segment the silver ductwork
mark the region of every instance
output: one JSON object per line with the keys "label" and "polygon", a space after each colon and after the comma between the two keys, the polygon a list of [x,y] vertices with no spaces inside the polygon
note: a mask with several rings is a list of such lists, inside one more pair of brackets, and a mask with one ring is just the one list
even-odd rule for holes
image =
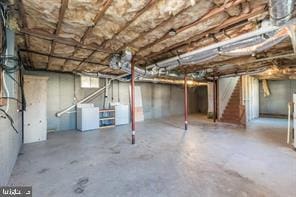
{"label": "silver ductwork", "polygon": [[[199,64],[208,61],[220,55],[234,57],[249,55],[253,55],[264,51],[280,43],[286,39],[290,36],[290,29],[294,29],[295,25],[293,25],[296,21],[291,21],[294,22],[288,25],[290,26],[281,27],[281,28],[273,26],[265,27],[261,29],[243,35],[238,37],[221,42],[187,53],[157,63],[149,66],[150,70],[137,67],[135,67],[135,71],[136,77],[142,77],[151,78],[159,76],[166,76],[180,78],[184,76],[181,74],[177,74],[170,72],[176,68],[184,65]],[[131,73],[131,65],[132,53],[126,49],[121,55],[117,54],[113,56],[110,62],[110,67],[117,69],[120,69],[128,73]],[[191,78],[201,80],[200,75],[192,75]]]}
{"label": "silver ductwork", "polygon": [[240,36],[232,39],[213,44],[209,46],[186,53],[148,66],[148,68],[156,68],[154,67],[165,69],[168,71],[172,70],[180,66],[190,65],[195,64],[199,64],[210,60],[220,55],[234,57],[249,55],[254,55],[269,49],[278,44],[282,42],[286,39],[290,37],[292,41],[291,33],[291,29],[294,30],[295,28],[296,20],[292,20],[286,25],[281,27],[273,26],[268,26]]}
{"label": "silver ductwork", "polygon": [[289,32],[287,28],[282,28],[284,29],[279,30],[276,34],[269,38],[261,42],[262,43],[255,44],[255,41],[253,44],[249,42],[250,46],[245,45],[245,47],[243,47],[243,45],[239,48],[233,50],[225,51],[221,50],[220,55],[224,55],[234,57],[244,56],[249,55],[253,55],[264,51],[280,43],[284,40],[289,37]]}
{"label": "silver ductwork", "polygon": [[294,8],[295,0],[269,0],[269,8],[270,18],[273,25],[279,26],[284,24],[291,19]]}

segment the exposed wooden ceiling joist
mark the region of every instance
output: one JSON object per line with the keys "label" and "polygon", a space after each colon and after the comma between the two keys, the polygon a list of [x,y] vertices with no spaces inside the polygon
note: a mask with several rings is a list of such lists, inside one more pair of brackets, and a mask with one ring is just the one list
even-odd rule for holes
{"label": "exposed wooden ceiling joist", "polygon": [[[111,40],[118,35],[123,31],[132,23],[139,17],[147,10],[157,1],[155,0],[150,0],[147,4],[147,5],[142,8],[133,18],[133,19],[129,21],[123,26],[114,34],[110,40],[105,40],[101,45],[104,49],[107,42]],[[80,70],[81,68],[81,67],[85,61],[83,61],[74,69],[76,70]],[[87,60],[93,56],[94,52],[93,52],[86,58],[84,59]],[[103,60],[102,62],[104,62]]]}
{"label": "exposed wooden ceiling joist", "polygon": [[[34,54],[48,57],[59,59],[69,60],[79,62],[83,61],[83,58],[71,57],[67,57],[53,54],[40,52],[41,51],[35,51],[33,50],[20,48],[19,51],[22,52]],[[108,65],[97,62],[90,61],[86,61],[86,63],[94,64],[104,66],[108,66]]]}
{"label": "exposed wooden ceiling joist", "polygon": [[91,31],[97,24],[101,18],[102,18],[105,13],[110,6],[113,1],[114,0],[107,0],[103,6],[102,10],[95,16],[94,21],[94,25],[87,28],[87,29],[84,34],[81,38],[80,42],[83,43]]}
{"label": "exposed wooden ceiling joist", "polygon": [[[126,43],[121,47],[115,51],[115,53],[119,53],[119,52],[127,47],[132,45],[133,43],[137,42],[137,41],[142,39],[150,33],[159,28],[166,25],[171,22],[172,22],[173,18],[176,17],[190,9],[192,7],[188,7],[182,10],[172,17],[170,17],[167,19],[163,21],[159,24],[153,28],[140,34],[141,35],[137,37],[131,41],[127,43]],[[109,56],[108,56],[102,60],[103,62],[109,58],[111,57]]]}
{"label": "exposed wooden ceiling joist", "polygon": [[94,50],[98,52],[107,53],[112,53],[112,52],[97,46],[93,44],[87,45],[70,38],[66,38],[60,37],[56,35],[52,34],[50,34],[41,30],[35,29],[31,29],[25,28],[21,30],[19,34],[23,34],[38,38],[51,41],[62,44],[71,46],[75,46],[77,48],[85,49],[90,50]]}
{"label": "exposed wooden ceiling joist", "polygon": [[[112,4],[113,0],[107,0],[103,6],[103,7],[100,11],[95,17],[94,21],[94,25],[87,28],[80,40],[80,43],[83,43],[87,37],[87,36],[102,17],[110,6]],[[72,54],[73,57],[75,55],[77,50],[76,51],[76,47]],[[85,62],[86,58],[85,57],[83,61],[80,62],[84,62]],[[96,52],[94,51],[93,50],[91,54],[93,54]],[[65,65],[67,64],[67,60],[64,64]],[[80,65],[82,63],[78,64]]]}
{"label": "exposed wooden ceiling joist", "polygon": [[[176,34],[178,34],[190,28],[195,26],[204,21],[205,21],[211,17],[225,11],[230,8],[230,7],[235,6],[245,1],[246,0],[236,0],[229,2],[222,6],[217,8],[215,8],[201,18],[187,25],[175,30],[176,32]],[[165,34],[160,38],[152,42],[147,45],[140,47],[137,52],[138,53],[143,50],[143,49],[152,47],[152,46],[169,38],[171,38],[171,37],[168,32],[167,34]]]}
{"label": "exposed wooden ceiling joist", "polygon": [[[249,18],[257,15],[261,13],[265,10],[265,5],[258,7],[253,10],[249,13],[240,15],[235,17],[232,17],[226,20],[220,25],[216,27],[214,27],[206,31],[201,34],[193,35],[192,37],[188,38],[188,40],[180,42],[164,49],[158,52],[152,53],[145,57],[146,58],[152,58],[161,54],[163,54],[169,52],[173,50],[177,50],[179,48],[189,44],[193,42],[193,40],[197,40],[194,42],[197,42],[204,37],[210,35],[208,34],[216,33],[222,30],[227,27],[238,23],[241,21],[247,20]],[[137,59],[139,60],[140,57],[138,55]]]}
{"label": "exposed wooden ceiling joist", "polygon": [[[24,6],[22,0],[17,0],[19,1],[16,1],[18,9],[19,9],[19,15],[21,22],[22,28],[26,28],[28,27],[27,18],[25,13]],[[28,35],[24,35],[25,45],[25,46],[28,50],[30,46],[30,44],[29,36]],[[33,66],[32,58],[31,54],[28,54],[29,58],[30,67],[31,66]]]}
{"label": "exposed wooden ceiling joist", "polygon": [[[54,35],[58,35],[60,32],[64,17],[66,9],[67,9],[68,5],[68,0],[61,0],[61,5],[59,15],[57,26],[55,30]],[[50,51],[50,55],[53,55],[55,49],[56,43],[57,42],[53,41],[51,43]],[[49,58],[47,66],[47,70],[50,65],[51,63],[51,58]]]}

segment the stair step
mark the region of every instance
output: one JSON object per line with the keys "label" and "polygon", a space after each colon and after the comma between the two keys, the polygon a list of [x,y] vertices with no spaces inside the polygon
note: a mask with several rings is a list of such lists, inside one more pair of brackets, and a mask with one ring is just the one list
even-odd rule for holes
{"label": "stair step", "polygon": [[240,106],[238,105],[230,105],[232,106],[227,106],[224,111],[231,110],[239,110],[240,108]]}
{"label": "stair step", "polygon": [[225,115],[221,118],[226,119],[236,119],[234,120],[239,119],[239,115],[238,114],[236,115]]}
{"label": "stair step", "polygon": [[222,122],[236,124],[240,124],[240,122],[239,121],[227,120],[219,120]]}
{"label": "stair step", "polygon": [[237,124],[240,124],[240,117],[239,119],[240,113],[240,107],[241,101],[240,103],[241,95],[240,80],[239,80],[236,85],[223,112],[220,121],[225,122]]}

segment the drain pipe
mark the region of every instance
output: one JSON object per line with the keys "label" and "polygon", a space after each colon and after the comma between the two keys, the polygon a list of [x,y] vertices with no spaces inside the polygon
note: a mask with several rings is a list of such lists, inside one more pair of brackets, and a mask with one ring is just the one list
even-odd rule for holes
{"label": "drain pipe", "polygon": [[291,19],[294,7],[295,1],[296,0],[269,0],[269,7],[270,19],[272,23],[273,24],[277,26],[283,25]]}
{"label": "drain pipe", "polygon": [[102,93],[106,88],[106,86],[105,86],[101,88],[89,95],[75,104],[72,105],[61,111],[57,113],[56,114],[57,117],[61,117],[63,114],[76,107],[76,105],[80,104],[86,101],[100,93]]}
{"label": "drain pipe", "polygon": [[75,104],[72,105],[57,113],[56,114],[57,117],[60,117],[67,112],[72,109],[76,107],[76,105],[80,104],[92,98],[98,94],[101,94],[105,89],[105,88],[109,86],[112,80],[116,80],[121,78],[127,76],[127,74],[123,74],[123,75],[118,76],[110,80],[107,85],[97,90],[81,100]]}

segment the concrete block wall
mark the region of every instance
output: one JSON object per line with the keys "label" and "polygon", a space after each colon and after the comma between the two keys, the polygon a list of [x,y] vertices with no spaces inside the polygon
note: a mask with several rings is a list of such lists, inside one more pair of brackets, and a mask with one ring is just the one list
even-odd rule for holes
{"label": "concrete block wall", "polygon": [[[16,133],[13,129],[9,120],[4,118],[4,113],[0,112],[1,119],[0,117],[0,186],[7,184],[11,173],[17,158],[20,148],[22,144],[22,117],[20,112],[18,112],[18,106],[15,100],[8,100],[9,106],[8,114],[13,118],[15,127],[19,133]],[[9,77],[6,75],[5,77],[10,97],[18,97],[18,93],[19,89],[17,84]],[[7,30],[7,39],[9,42],[7,51],[9,55],[13,55],[14,51],[14,32]],[[18,73],[13,73],[15,74],[11,74],[14,78],[18,79]],[[6,109],[6,107],[1,107],[1,109]],[[10,62],[8,62],[8,66],[10,66]]]}
{"label": "concrete block wall", "polygon": [[[9,100],[9,107],[8,114],[13,118],[15,126],[19,133],[18,134],[12,129],[9,119],[0,118],[0,186],[6,184],[9,179],[11,173],[17,158],[22,142],[22,122],[21,113],[17,111],[18,107],[16,102],[12,100]],[[17,88],[13,83],[12,80],[6,77],[10,93],[15,92]],[[1,117],[3,114],[1,111],[0,113]],[[5,106],[0,108],[5,109]]]}
{"label": "concrete block wall", "polygon": [[[56,117],[55,114],[59,111],[75,103],[75,99],[78,101],[95,91],[97,89],[92,89],[80,88],[80,77],[71,74],[67,74],[44,72],[35,72],[31,71],[26,74],[44,76],[49,77],[48,82],[48,98],[47,102],[48,118],[48,131],[55,131],[70,130],[76,128],[76,114],[74,109],[60,117]],[[147,83],[136,83],[136,86],[140,86],[142,91],[142,95],[144,114],[145,119],[151,119],[170,116],[181,115],[184,113],[184,90],[182,86]],[[189,113],[193,113],[200,112],[206,114],[207,112],[207,91],[206,86],[202,87],[194,88],[189,88],[188,94],[189,100]],[[113,81],[109,89],[109,98],[111,102],[119,102],[123,104],[130,104],[129,88],[130,84],[128,83]],[[103,94],[91,101],[97,106],[101,108],[103,107],[104,100],[104,96]],[[105,79],[100,79],[100,87],[104,86],[105,83]]]}
{"label": "concrete block wall", "polygon": [[288,115],[288,102],[292,101],[292,96],[296,91],[296,80],[268,80],[268,82],[271,94],[270,96],[264,97],[264,94],[262,86],[262,81],[260,81],[259,86],[259,110],[260,114],[275,115],[284,115],[284,116]]}

